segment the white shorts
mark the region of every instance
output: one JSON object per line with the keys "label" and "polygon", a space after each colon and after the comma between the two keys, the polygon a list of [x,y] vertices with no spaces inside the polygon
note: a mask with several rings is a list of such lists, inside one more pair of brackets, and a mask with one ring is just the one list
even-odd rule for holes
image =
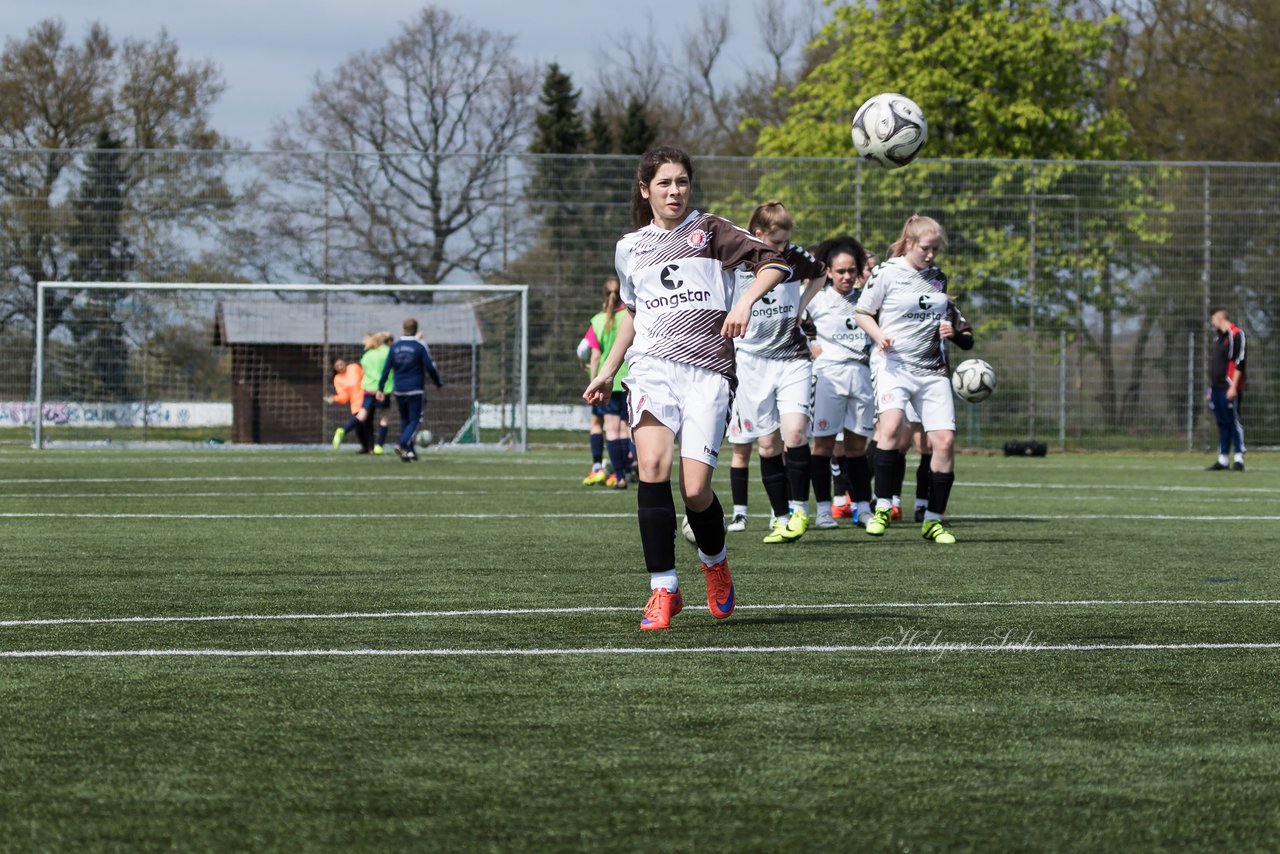
{"label": "white shorts", "polygon": [[873,358],[877,414],[894,409],[903,410],[905,419],[913,423],[918,423],[910,417],[915,413],[925,432],[941,430],[955,431],[955,412],[953,392],[949,378],[946,374],[931,375],[921,375],[910,373],[898,363]]}
{"label": "white shorts", "polygon": [[628,391],[629,423],[634,429],[644,412],[649,412],[661,423],[673,431],[680,446],[680,456],[702,462],[714,468],[717,464],[720,446],[724,438],[731,400],[730,383],[725,376],[704,368],[660,358],[642,356],[630,364],[629,374],[622,381]]}
{"label": "white shorts", "polygon": [[738,383],[729,430],[729,442],[737,444],[747,444],[780,428],[781,415],[800,414],[808,418],[810,414],[812,364],[804,359],[778,360],[761,358],[750,353],[740,352],[736,356]]}
{"label": "white shorts", "polygon": [[[909,424],[921,424],[921,419],[915,407],[909,399],[903,407],[904,413],[904,421]],[[884,364],[883,360],[878,360],[872,358],[870,364],[870,373],[873,392],[873,401],[878,401],[878,395],[874,392],[878,387],[877,382],[878,366]],[[877,405],[876,413],[878,416],[879,408]]]}
{"label": "white shorts", "polygon": [[869,367],[859,362],[826,362],[819,360],[814,363],[813,390],[813,412],[812,435],[826,437],[846,431],[860,436],[869,437],[873,435],[875,418],[874,397]]}

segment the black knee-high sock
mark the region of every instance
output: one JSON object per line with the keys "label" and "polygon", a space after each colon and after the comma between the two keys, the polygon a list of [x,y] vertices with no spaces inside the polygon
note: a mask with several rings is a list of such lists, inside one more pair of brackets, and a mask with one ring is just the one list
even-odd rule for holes
{"label": "black knee-high sock", "polygon": [[363,450],[368,451],[372,450],[372,426],[369,422],[356,419],[355,430]]}
{"label": "black knee-high sock", "polygon": [[771,508],[775,517],[785,517],[789,513],[787,498],[788,487],[786,471],[783,454],[772,457],[760,457],[761,480],[770,502]]}
{"label": "black knee-high sock", "polygon": [[669,572],[676,567],[675,554],[676,516],[670,480],[656,483],[640,482],[637,488],[638,519],[642,546],[646,567],[649,572]]}
{"label": "black knee-high sock", "polygon": [[902,470],[899,466],[901,456],[898,452],[879,449],[875,455],[874,464],[874,486],[877,499],[882,499],[887,502],[896,494],[900,493]]}
{"label": "black knee-high sock", "polygon": [[693,532],[700,551],[710,556],[718,555],[725,547],[725,530],[723,510],[717,496],[713,493],[712,503],[703,511],[694,511],[686,506],[686,514],[690,527]]}
{"label": "black knee-high sock", "polygon": [[599,433],[590,433],[590,448],[593,465],[597,466],[602,465],[605,442],[605,438],[603,434]]}
{"label": "black knee-high sock", "polygon": [[785,466],[787,474],[789,499],[793,501],[808,503],[810,493],[811,471],[811,460],[812,456],[810,447],[806,444],[793,448],[785,448]]}
{"label": "black knee-high sock", "polygon": [[619,478],[625,478],[629,471],[627,463],[627,440],[623,439],[616,439],[607,441],[608,454],[615,473]]}
{"label": "black knee-high sock", "polygon": [[389,427],[387,423],[381,423],[378,429],[376,445],[385,445]]}
{"label": "black knee-high sock", "polygon": [[872,471],[868,455],[854,457],[847,457],[845,467],[849,470],[850,492],[851,497],[854,502],[868,501],[872,500],[872,489],[871,485]]}
{"label": "black knee-high sock", "polygon": [[734,506],[747,506],[749,490],[749,467],[730,467],[731,498]]}
{"label": "black knee-high sock", "polygon": [[929,496],[931,466],[932,454],[922,454],[916,472],[916,494],[915,496],[917,500],[927,500]]}
{"label": "black knee-high sock", "polygon": [[941,515],[945,512],[955,477],[953,472],[930,472],[930,490],[928,500],[928,511]]}
{"label": "black knee-high sock", "polygon": [[[831,477],[833,482],[833,487],[835,495],[844,495],[850,492],[848,473],[847,457],[839,456],[832,456],[830,462]],[[815,495],[817,486],[815,482]]]}
{"label": "black knee-high sock", "polygon": [[811,478],[814,497],[817,502],[829,502],[832,498],[832,458],[824,455],[812,454],[811,459]]}
{"label": "black knee-high sock", "polygon": [[867,447],[865,455],[869,469],[872,473],[874,478],[876,457],[879,451],[878,446],[875,440],[870,440]]}
{"label": "black knee-high sock", "polygon": [[895,481],[896,487],[893,494],[897,495],[901,495],[903,483],[905,479],[906,465],[906,450],[895,452]]}

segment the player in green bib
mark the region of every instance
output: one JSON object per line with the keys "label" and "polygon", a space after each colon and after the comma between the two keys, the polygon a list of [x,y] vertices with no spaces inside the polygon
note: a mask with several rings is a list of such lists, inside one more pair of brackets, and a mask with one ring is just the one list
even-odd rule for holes
{"label": "player in green bib", "polygon": [[[608,452],[613,471],[602,481],[606,487],[626,490],[628,483],[629,462],[631,442],[627,417],[627,393],[622,382],[628,373],[628,366],[625,360],[615,375],[611,395],[608,401],[602,404],[592,404],[592,414],[602,417]],[[591,378],[595,377],[603,360],[608,357],[616,341],[618,329],[617,314],[622,308],[620,297],[620,284],[618,278],[608,278],[604,284],[604,300],[601,311],[591,318],[587,339],[591,349],[589,371]]]}

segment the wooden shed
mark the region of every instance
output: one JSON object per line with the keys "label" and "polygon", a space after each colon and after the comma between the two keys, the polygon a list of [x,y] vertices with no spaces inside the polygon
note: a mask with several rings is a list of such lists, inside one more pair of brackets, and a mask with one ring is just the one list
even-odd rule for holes
{"label": "wooden shed", "polygon": [[[232,363],[233,442],[256,444],[311,444],[329,441],[350,413],[346,406],[325,403],[324,396],[332,393],[333,361],[338,358],[359,361],[365,333],[385,331],[399,338],[405,318],[415,318],[446,385],[444,389],[427,388],[424,424],[442,440],[452,439],[472,414],[473,391],[484,339],[472,305],[465,303],[412,304],[362,301],[289,300],[273,293],[221,301],[216,308],[215,344],[229,349]],[[394,400],[389,410],[391,443],[400,431]]]}

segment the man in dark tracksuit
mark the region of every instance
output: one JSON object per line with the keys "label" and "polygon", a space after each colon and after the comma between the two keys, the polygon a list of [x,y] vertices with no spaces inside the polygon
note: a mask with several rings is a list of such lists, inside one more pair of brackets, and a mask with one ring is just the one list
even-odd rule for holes
{"label": "man in dark tracksuit", "polygon": [[382,399],[387,391],[388,380],[393,376],[393,388],[398,408],[401,430],[397,452],[404,461],[409,462],[417,459],[414,447],[414,438],[423,417],[425,380],[428,374],[438,389],[443,383],[427,347],[417,336],[419,327],[415,318],[404,320],[402,337],[392,344],[378,386],[378,399]]}
{"label": "man in dark tracksuit", "polygon": [[[1242,330],[1231,321],[1226,308],[1215,308],[1211,315],[1211,321],[1217,333],[1210,354],[1209,400],[1218,425],[1220,442],[1218,458],[1208,469],[1244,471],[1244,433],[1240,418],[1245,379],[1245,336]],[[1234,461],[1230,461],[1230,455],[1234,449]]]}

